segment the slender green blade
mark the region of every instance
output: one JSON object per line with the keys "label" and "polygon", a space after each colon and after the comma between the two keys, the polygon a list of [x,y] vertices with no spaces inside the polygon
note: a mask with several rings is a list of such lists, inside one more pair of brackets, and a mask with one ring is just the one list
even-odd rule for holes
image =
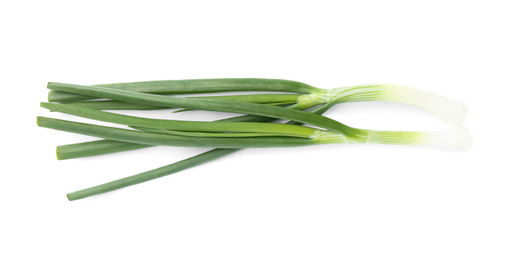
{"label": "slender green blade", "polygon": [[[117,152],[134,150],[152,146],[109,140],[99,140],[97,141],[71,144],[65,145],[61,145],[57,147],[57,156],[58,160],[71,159],[91,156],[102,155]],[[241,116],[234,117],[217,120],[223,122],[265,122],[272,121],[272,118],[248,115]]]}
{"label": "slender green blade", "polygon": [[41,102],[41,107],[51,110],[96,120],[140,127],[179,131],[196,132],[235,132],[258,133],[269,133],[281,136],[309,137],[313,133],[315,129],[309,127],[272,123],[242,122],[218,122],[196,121],[171,120],[146,118],[119,114],[65,104]]}
{"label": "slender green blade", "polygon": [[190,168],[215,160],[238,151],[240,149],[213,149],[213,150],[191,157],[175,163],[164,166],[159,168],[120,179],[89,188],[84,189],[67,194],[67,198],[71,201],[85,198],[87,197],[104,193],[130,186],[148,181],[165,176]]}
{"label": "slender green blade", "polygon": [[254,148],[277,147],[287,147],[302,146],[316,144],[313,140],[308,138],[288,137],[227,137],[223,138],[217,137],[203,137],[199,138],[155,133],[151,133],[131,130],[69,121],[44,117],[39,116],[37,119],[37,124],[42,127],[63,131],[92,136],[112,140],[148,145],[163,145],[170,146],[193,147],[230,148]]}
{"label": "slender green blade", "polygon": [[[276,79],[248,78],[225,78],[221,79],[203,79],[181,80],[167,80],[123,83],[105,84],[94,85],[109,88],[120,89],[137,92],[159,94],[183,94],[206,93],[227,92],[250,91],[260,91],[283,92],[309,94],[319,90],[319,89],[303,83],[295,81]],[[61,102],[87,100],[96,98],[92,95],[70,93],[63,91],[50,91],[47,99],[51,102]]]}
{"label": "slender green blade", "polygon": [[[299,94],[258,94],[256,95],[239,95],[217,96],[210,96],[188,97],[189,98],[203,99],[236,101],[265,104],[276,105],[294,104],[301,95]],[[131,103],[113,100],[93,100],[91,101],[85,101],[71,102],[72,105],[99,110],[145,110],[166,109],[169,107],[164,107]]]}

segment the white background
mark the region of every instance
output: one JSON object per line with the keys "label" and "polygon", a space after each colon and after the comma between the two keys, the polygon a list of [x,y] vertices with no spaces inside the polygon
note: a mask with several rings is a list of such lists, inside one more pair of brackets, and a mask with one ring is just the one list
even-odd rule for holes
{"label": "white background", "polygon": [[[0,57],[2,88],[2,157],[0,181],[0,259],[473,259],[507,259],[506,108],[506,16],[502,1],[440,1],[81,1],[2,1],[0,5]],[[73,134],[38,128],[34,119],[38,115],[77,119],[42,110],[38,104],[46,98],[48,81],[88,84],[170,79],[249,77],[291,79],[326,88],[375,83],[390,83],[412,86],[457,98],[468,105],[470,112],[464,124],[474,135],[474,146],[468,151],[459,153],[445,152],[426,148],[379,145],[334,145],[284,149],[249,149],[193,169],[160,179],[114,192],[73,202],[66,201],[66,193],[162,166],[199,153],[206,149],[162,147],[75,160],[56,161],[55,146],[91,139]],[[374,129],[437,130],[449,127],[422,111],[408,106],[384,103],[341,104],[326,115],[353,126]],[[203,116],[200,112],[188,112],[187,119]],[[164,114],[169,119],[183,116]]]}

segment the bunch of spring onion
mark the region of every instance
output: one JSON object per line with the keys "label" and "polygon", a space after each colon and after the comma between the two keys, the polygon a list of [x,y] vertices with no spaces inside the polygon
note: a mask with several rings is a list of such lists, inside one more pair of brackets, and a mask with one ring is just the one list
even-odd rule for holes
{"label": "bunch of spring onion", "polygon": [[[462,102],[438,95],[411,88],[392,85],[367,85],[337,88],[329,90],[317,88],[300,82],[274,79],[198,79],[122,83],[87,86],[49,82],[48,102],[42,102],[41,107],[54,111],[100,121],[125,125],[128,129],[68,121],[44,117],[37,117],[37,124],[43,127],[97,137],[103,140],[57,146],[57,158],[61,160],[91,156],[138,149],[159,145],[216,148],[199,155],[153,170],[67,194],[70,201],[118,189],[164,176],[222,157],[243,148],[264,147],[289,147],[322,144],[363,143],[393,144],[426,146],[448,150],[465,150],[471,145],[471,138],[467,130],[457,125],[464,120],[468,110]],[[405,103],[424,109],[454,126],[446,130],[429,132],[409,131],[378,131],[351,127],[321,115],[338,103],[379,100]],[[151,110],[169,108],[185,110],[203,110],[239,113],[245,115],[214,121],[188,121],[145,118],[104,111],[117,110]],[[252,92],[256,93],[236,95],[206,95],[206,93],[239,92]],[[181,94],[202,94],[196,97],[177,97]],[[286,119],[288,123],[276,123],[276,119]]]}

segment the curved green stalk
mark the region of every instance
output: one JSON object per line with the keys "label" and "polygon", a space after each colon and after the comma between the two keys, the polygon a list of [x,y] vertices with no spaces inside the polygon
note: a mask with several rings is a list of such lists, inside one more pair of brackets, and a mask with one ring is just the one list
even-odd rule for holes
{"label": "curved green stalk", "polygon": [[[239,95],[217,96],[210,96],[188,97],[187,98],[218,100],[238,101],[245,102],[275,105],[282,105],[295,103],[301,94],[256,94],[254,95]],[[144,105],[113,100],[94,100],[92,101],[80,101],[69,103],[76,106],[77,106],[100,110],[144,110],[167,109],[167,107],[163,107],[150,105]]]}
{"label": "curved green stalk", "polygon": [[[278,147],[291,147],[317,144],[313,139],[309,138],[287,137],[247,137],[243,138],[239,137],[224,138],[216,137],[203,137],[199,138],[144,132],[118,128],[102,126],[43,117],[37,117],[37,124],[42,127],[69,132],[97,137],[112,140],[148,145],[163,145],[170,146],[193,147],[231,148],[255,148]],[[319,141],[318,143],[324,143]]]}
{"label": "curved green stalk", "polygon": [[[137,92],[157,94],[182,94],[205,93],[227,92],[248,91],[259,91],[282,92],[298,93],[307,94],[320,91],[318,88],[299,82],[287,80],[275,79],[243,78],[225,78],[221,79],[204,79],[182,80],[172,80],[152,81],[106,84],[94,85],[98,86]],[[52,102],[62,102],[86,100],[96,98],[95,96],[78,93],[71,93],[60,90],[48,92],[48,100]]]}
{"label": "curved green stalk", "polygon": [[[152,145],[143,145],[131,143],[109,140],[99,140],[93,141],[57,146],[56,152],[58,160],[72,159],[77,158],[107,154],[116,152],[127,151],[150,147]],[[233,117],[217,120],[223,122],[265,122],[272,121],[274,118],[247,115]]]}
{"label": "curved green stalk", "polygon": [[[196,137],[179,136],[130,130],[69,121],[43,117],[38,117],[37,122],[39,126],[63,131],[103,138],[111,140],[141,144],[146,145],[158,145],[192,147],[240,148],[292,147],[319,144],[344,143],[367,143],[390,144],[415,145],[431,146],[443,149],[458,147],[458,150],[468,146],[471,141],[470,135],[466,129],[457,128],[443,131],[429,132],[405,131],[386,131],[364,130],[367,134],[366,139],[358,139],[347,136],[340,133],[322,130],[316,130],[309,138],[289,137]],[[446,142],[445,147],[438,144]],[[463,143],[467,145],[459,146]]]}
{"label": "curved green stalk", "polygon": [[235,152],[240,149],[213,149],[213,150],[197,155],[169,165],[135,175],[131,176],[92,187],[73,192],[67,194],[67,198],[71,201],[80,199],[108,192],[141,183],[165,176],[212,161]]}
{"label": "curved green stalk", "polygon": [[280,136],[307,137],[313,134],[315,129],[309,127],[270,123],[240,122],[217,122],[195,121],[172,120],[145,118],[119,114],[75,106],[67,104],[48,103],[42,102],[41,107],[51,110],[96,120],[126,125],[148,128],[190,132],[241,132],[250,133],[254,132],[261,133],[269,133],[273,135]]}
{"label": "curved green stalk", "polygon": [[304,135],[300,136],[296,135],[275,133],[267,132],[251,132],[229,133],[219,133],[211,132],[181,131],[177,131],[162,129],[148,128],[144,127],[130,126],[131,128],[147,132],[164,134],[180,136],[197,137],[258,137],[265,136],[263,137],[272,136],[287,136],[307,138],[312,135]]}

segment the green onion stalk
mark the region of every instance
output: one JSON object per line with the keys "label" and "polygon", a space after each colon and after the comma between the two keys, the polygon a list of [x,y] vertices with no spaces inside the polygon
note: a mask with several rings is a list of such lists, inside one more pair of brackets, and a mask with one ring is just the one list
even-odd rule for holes
{"label": "green onion stalk", "polygon": [[[98,137],[107,139],[97,141],[61,146],[57,148],[58,159],[65,159],[138,149],[155,145],[211,147],[218,148],[197,156],[157,169],[87,189],[67,194],[70,201],[102,193],[167,175],[223,156],[242,148],[259,147],[286,147],[335,143],[371,143],[421,145],[451,150],[465,149],[469,144],[469,134],[465,128],[455,127],[448,130],[431,132],[403,131],[378,131],[353,128],[320,115],[336,104],[349,102],[383,100],[406,103],[425,109],[452,124],[462,121],[466,113],[466,108],[461,102],[411,88],[389,85],[371,85],[340,88],[329,90],[318,89],[302,83],[282,80],[275,80],[257,79],[216,79],[218,80],[165,81],[112,84],[103,86],[83,86],[60,83],[49,83],[50,93],[49,101],[67,102],[73,101],[69,104],[42,103],[41,106],[51,110],[102,121],[116,123],[130,126],[133,130],[73,122],[42,117],[38,117],[39,126]],[[249,115],[213,122],[202,122],[150,119],[123,115],[97,110],[112,108],[114,106],[119,109],[149,109],[172,108],[195,109],[241,113]],[[159,95],[163,94],[178,94],[238,91],[269,91],[294,92],[300,94],[267,94],[181,98]],[[277,118],[293,120],[287,124],[264,123]],[[302,110],[315,107],[311,113]],[[98,98],[106,98],[111,100],[95,100]],[[289,107],[279,107],[275,105],[289,105]]]}

